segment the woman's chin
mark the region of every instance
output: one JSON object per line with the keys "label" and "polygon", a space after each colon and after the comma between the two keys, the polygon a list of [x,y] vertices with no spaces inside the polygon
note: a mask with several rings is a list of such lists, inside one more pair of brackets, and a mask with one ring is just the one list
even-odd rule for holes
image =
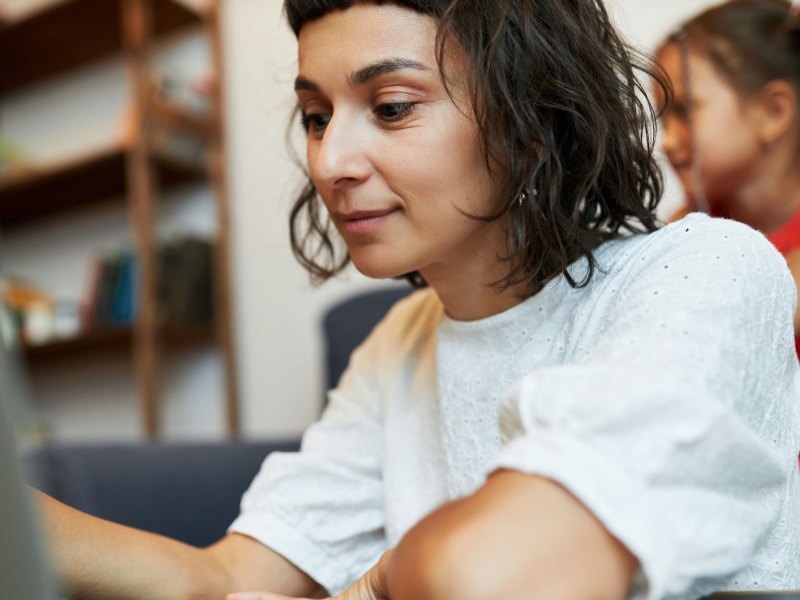
{"label": "woman's chin", "polygon": [[354,267],[363,275],[369,278],[378,280],[381,279],[389,279],[401,277],[415,270],[414,268],[410,268],[404,264],[381,261],[369,260],[351,255],[351,261]]}

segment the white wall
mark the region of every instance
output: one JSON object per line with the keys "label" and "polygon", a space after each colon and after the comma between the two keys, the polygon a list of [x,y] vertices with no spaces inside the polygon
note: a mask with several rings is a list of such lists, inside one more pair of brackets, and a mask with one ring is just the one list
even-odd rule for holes
{"label": "white wall", "polygon": [[[284,145],[284,129],[293,104],[291,85],[295,72],[295,42],[281,15],[281,0],[225,0],[223,24],[226,44],[227,121],[232,212],[236,332],[244,434],[250,437],[281,437],[299,434],[317,415],[321,398],[322,364],[319,324],[323,310],[336,300],[360,288],[377,285],[354,273],[316,289],[311,288],[303,270],[294,262],[288,245],[287,212],[300,179]],[[88,368],[70,364],[60,368],[36,389],[47,398],[44,414],[63,438],[136,437],[138,432],[131,386],[124,383],[125,374],[113,356],[108,364]],[[218,411],[219,367],[213,356],[184,357],[171,361],[165,388],[170,396],[166,412],[167,434],[173,437],[218,437],[222,430]],[[701,0],[609,0],[612,13],[631,40],[649,49],[681,19],[709,4]],[[34,117],[43,102],[73,102],[69,87],[81,83],[72,77],[0,104],[0,131],[7,133],[11,127],[35,140],[42,124]],[[45,230],[6,241],[6,262],[17,268],[52,274],[56,264],[43,267],[32,263],[48,263],[47,250],[72,238],[60,228]],[[110,101],[96,101],[69,118],[85,133],[99,126],[98,117],[112,123],[119,113],[109,112]],[[99,88],[110,94],[120,66],[112,62],[87,69],[79,76],[84,81],[100,80]],[[61,273],[73,273],[61,286],[82,290],[85,250],[76,247]],[[96,240],[102,240],[105,231],[123,231],[121,224],[110,230],[103,224],[119,219],[119,215],[96,213]],[[670,178],[667,205],[674,205],[678,196],[675,181]],[[57,139],[61,148],[70,145],[72,128]],[[205,222],[194,207],[182,219]],[[55,146],[42,143],[40,152],[53,151]],[[64,130],[61,122],[47,129]],[[35,0],[12,0],[16,4]]]}

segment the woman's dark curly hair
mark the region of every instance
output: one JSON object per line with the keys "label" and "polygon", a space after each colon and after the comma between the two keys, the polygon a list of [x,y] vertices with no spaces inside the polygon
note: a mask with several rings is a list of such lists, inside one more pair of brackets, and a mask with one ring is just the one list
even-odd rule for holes
{"label": "woman's dark curly hair", "polygon": [[[407,7],[438,20],[437,56],[443,79],[445,42],[454,38],[466,53],[471,104],[482,137],[484,160],[496,185],[498,210],[492,215],[473,216],[487,222],[506,217],[508,246],[509,275],[492,284],[501,289],[526,282],[534,292],[552,278],[563,273],[573,287],[586,285],[597,267],[592,251],[602,242],[630,232],[652,231],[657,228],[654,211],[662,193],[662,175],[653,157],[656,115],[636,71],[642,72],[661,82],[659,72],[627,45],[614,28],[601,0],[394,0],[386,3]],[[330,224],[310,178],[291,211],[291,242],[295,255],[317,281],[327,279],[345,268],[350,257],[338,255]],[[305,23],[353,5],[359,0],[285,0],[284,7],[290,26],[297,36]],[[574,281],[566,267],[581,256],[588,259],[589,270],[582,281]],[[417,272],[405,276],[415,286],[426,285]]]}

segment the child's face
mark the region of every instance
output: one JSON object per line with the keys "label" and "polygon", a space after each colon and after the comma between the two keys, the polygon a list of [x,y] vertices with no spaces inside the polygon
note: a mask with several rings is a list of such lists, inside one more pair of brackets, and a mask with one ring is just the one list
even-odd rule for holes
{"label": "child's face", "polygon": [[418,271],[431,283],[439,276],[477,274],[485,263],[496,263],[503,234],[500,223],[487,224],[464,215],[488,213],[494,187],[483,161],[479,134],[463,85],[464,58],[459,48],[449,47],[446,62],[455,104],[443,85],[436,59],[436,20],[403,7],[363,3],[304,24],[299,36],[299,75],[296,82],[298,100],[308,126],[307,157],[310,175],[357,268],[368,276],[382,278]]}
{"label": "child's face", "polygon": [[690,50],[688,54],[692,110],[691,123],[695,138],[693,147],[687,106],[688,100],[679,47],[673,44],[668,46],[658,54],[658,61],[665,70],[673,85],[674,101],[664,114],[662,121],[663,128],[662,147],[681,181],[688,199],[696,197],[692,172],[693,160],[699,161],[700,184],[713,210],[720,211],[736,199],[737,192],[746,188],[754,173],[762,152],[757,130],[753,105],[742,99],[733,88],[717,71],[704,55]]}

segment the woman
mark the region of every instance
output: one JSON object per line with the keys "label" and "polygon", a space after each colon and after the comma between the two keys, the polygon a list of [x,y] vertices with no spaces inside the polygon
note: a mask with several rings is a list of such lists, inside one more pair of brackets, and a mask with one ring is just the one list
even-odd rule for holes
{"label": "woman", "polygon": [[[652,213],[662,188],[652,154],[649,107],[641,103],[633,60],[598,2],[545,0],[354,2],[346,0],[288,0],[285,9],[299,41],[298,102],[306,130],[309,182],[293,211],[294,249],[313,274],[328,278],[350,260],[370,277],[406,277],[422,289],[396,307],[356,353],[322,420],[306,433],[301,453],[271,455],[243,500],[242,512],[223,541],[199,551],[85,517],[43,500],[63,574],[84,597],[218,597],[222,591],[263,590],[296,596],[356,599],[690,598],[721,589],[767,589],[800,582],[797,529],[785,520],[797,512],[795,373],[791,334],[792,288],[781,258],[756,234],[743,226],[697,216],[657,231]],[[228,595],[229,599],[271,597],[265,591]],[[338,254],[332,226],[344,242],[347,254]]]}

